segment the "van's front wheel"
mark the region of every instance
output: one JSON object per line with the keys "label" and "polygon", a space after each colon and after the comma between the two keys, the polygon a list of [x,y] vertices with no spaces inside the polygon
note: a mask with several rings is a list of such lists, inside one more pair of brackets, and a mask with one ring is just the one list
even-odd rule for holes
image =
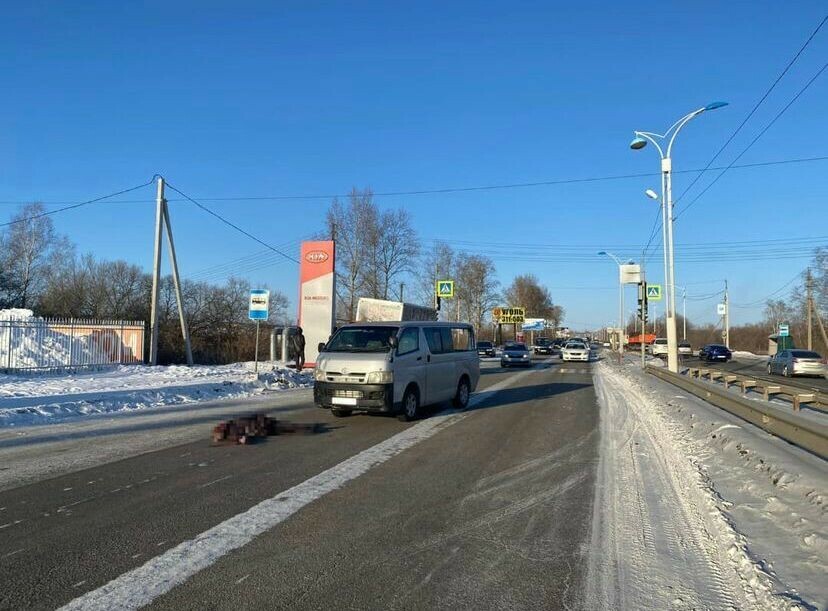
{"label": "van's front wheel", "polygon": [[464,377],[459,382],[456,394],[453,401],[455,407],[459,409],[464,409],[468,406],[470,394],[470,385],[468,379]]}
{"label": "van's front wheel", "polygon": [[420,415],[419,404],[419,397],[417,391],[412,386],[405,391],[402,402],[402,410],[398,417],[399,420],[405,422],[409,422],[417,419]]}
{"label": "van's front wheel", "polygon": [[351,415],[353,411],[349,410],[337,409],[332,409],[332,414],[336,417],[347,417]]}

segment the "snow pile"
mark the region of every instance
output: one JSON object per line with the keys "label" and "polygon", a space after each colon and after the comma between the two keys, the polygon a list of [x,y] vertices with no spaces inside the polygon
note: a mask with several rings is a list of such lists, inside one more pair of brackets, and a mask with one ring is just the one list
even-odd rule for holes
{"label": "snow pile", "polygon": [[[824,609],[828,603],[828,585],[824,577],[828,568],[828,467],[824,461],[791,446],[698,399],[684,396],[674,387],[628,366],[623,369],[604,363],[596,368],[596,385],[602,405],[602,451],[596,502],[596,542],[604,553],[590,563],[590,571],[597,581],[592,598],[603,602],[630,603],[653,587],[666,589],[679,600],[653,600],[653,607],[674,605],[705,608]],[[695,594],[707,579],[711,584],[704,598]],[[648,575],[646,584],[639,583],[630,575]]]}
{"label": "snow pile", "polygon": [[767,356],[758,355],[748,351],[744,351],[736,350],[731,352],[734,358],[740,358],[752,360],[763,360],[767,358]]}
{"label": "snow pile", "polygon": [[271,391],[307,387],[312,385],[312,373],[298,373],[280,363],[260,363],[258,376],[253,372],[253,363],[238,363],[224,366],[164,366],[127,365],[104,371],[47,375],[0,375],[0,427],[48,423],[85,415],[144,409],[222,399],[247,397]]}
{"label": "snow pile", "polygon": [[[24,309],[0,309],[0,363],[11,363],[12,367],[27,368],[43,368],[69,366],[74,362],[92,362],[94,358],[92,348],[88,343],[92,338],[88,336],[74,337],[49,329],[42,318],[34,316],[32,310]],[[12,356],[9,362],[9,350]]]}

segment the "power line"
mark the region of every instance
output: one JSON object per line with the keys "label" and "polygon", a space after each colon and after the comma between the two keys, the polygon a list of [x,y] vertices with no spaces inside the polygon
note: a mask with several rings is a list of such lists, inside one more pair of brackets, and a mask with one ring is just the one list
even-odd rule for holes
{"label": "power line", "polygon": [[737,161],[771,128],[775,123],[817,79],[828,67],[828,63],[825,63],[814,75],[784,107],[779,112],[733,160],[730,165],[726,167],[688,204],[681,209],[673,218],[674,222],[676,220],[699,200],[731,167]]}
{"label": "power line", "polygon": [[235,230],[285,258],[298,264],[299,260],[284,253],[275,247],[267,243],[205,206],[167,182],[165,185],[201,209]]}
{"label": "power line", "polygon": [[764,303],[771,298],[779,294],[783,291],[799,278],[802,274],[801,270],[795,274],[792,278],[780,287],[771,293],[760,299],[750,302],[742,304],[734,304],[734,307],[743,308],[748,308]]}
{"label": "power line", "polygon": [[801,55],[819,31],[828,20],[828,15],[826,15],[782,71],[760,99],[756,103],[740,124],[724,143],[710,160],[705,167],[692,181],[683,191],[680,196],[675,200],[677,204],[686,194],[701,178],[713,163],[733,140],[762,104]]}
{"label": "power line", "polygon": [[14,220],[0,224],[0,227],[5,227],[20,223],[26,222],[84,206],[98,202],[146,187],[153,183],[157,177],[156,175],[148,181],[139,185],[110,194],[85,201],[71,204],[55,210],[47,211],[26,217]]}
{"label": "power line", "polygon": [[[408,196],[509,189],[518,188],[596,182],[660,176],[660,173],[640,173],[636,174],[615,175],[530,182],[453,188],[431,189],[404,191],[374,192],[374,197]],[[268,201],[346,198],[350,194],[311,194],[305,195],[236,196],[226,197],[201,197],[198,201],[205,202]],[[706,168],[707,170],[746,169],[771,166],[828,161],[828,155],[803,158],[799,158]],[[0,204],[15,205],[31,203],[31,200],[0,200]],[[147,198],[146,200],[119,200],[111,203],[125,204],[154,202]],[[676,170],[672,174],[680,174],[702,172],[704,168]],[[61,201],[41,201],[40,203],[51,205],[70,204],[75,205],[79,202]],[[186,196],[182,198],[167,198],[168,202],[193,201]]]}

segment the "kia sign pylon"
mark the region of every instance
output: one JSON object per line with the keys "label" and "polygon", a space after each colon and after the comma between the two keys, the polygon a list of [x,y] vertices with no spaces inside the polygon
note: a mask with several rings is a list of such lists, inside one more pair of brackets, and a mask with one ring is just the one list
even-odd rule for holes
{"label": "kia sign pylon", "polygon": [[321,342],[327,342],[333,329],[335,318],[335,247],[333,241],[308,241],[301,244],[299,312],[298,320],[306,341],[306,365],[313,367],[318,356],[317,345]]}

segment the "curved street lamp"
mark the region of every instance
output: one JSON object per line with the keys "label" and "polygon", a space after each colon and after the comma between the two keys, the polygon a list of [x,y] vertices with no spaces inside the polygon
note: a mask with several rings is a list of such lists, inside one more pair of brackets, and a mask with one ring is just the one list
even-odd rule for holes
{"label": "curved street lamp", "polygon": [[[630,144],[630,149],[637,150],[645,148],[649,142],[658,150],[661,160],[662,185],[661,183],[662,224],[666,293],[665,306],[668,346],[668,366],[670,371],[678,372],[677,333],[675,315],[675,289],[674,266],[672,183],[672,148],[678,134],[689,121],[705,112],[725,107],[727,102],[716,101],[689,113],[679,119],[663,134],[640,131],[634,131],[634,138]],[[657,199],[657,195],[649,189],[645,194],[652,199]]]}
{"label": "curved street lamp", "polygon": [[[624,285],[621,279],[621,266],[625,264],[621,259],[612,253],[603,250],[596,253],[600,256],[608,256],[618,265],[619,271],[619,316],[618,320],[619,336],[619,360],[623,365],[624,340],[626,333],[625,329],[626,325],[624,319]],[[626,264],[633,263],[629,259]]]}

